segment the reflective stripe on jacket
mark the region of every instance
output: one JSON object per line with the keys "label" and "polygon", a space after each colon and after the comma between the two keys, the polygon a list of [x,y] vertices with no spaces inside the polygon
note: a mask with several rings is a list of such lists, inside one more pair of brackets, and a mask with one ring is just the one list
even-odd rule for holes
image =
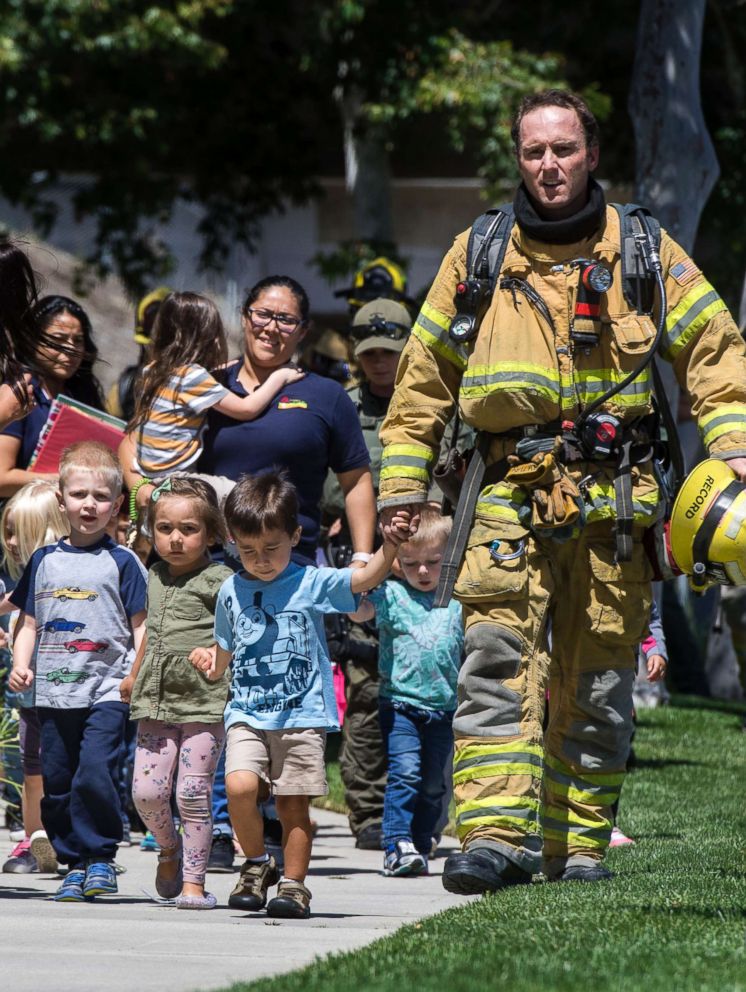
{"label": "reflective stripe on jacket", "polygon": [[[465,424],[498,435],[514,427],[576,419],[581,410],[632,371],[650,348],[655,334],[655,319],[630,310],[622,291],[619,218],[613,207],[607,206],[605,225],[599,236],[572,245],[548,245],[531,240],[514,225],[500,275],[526,280],[544,300],[551,316],[551,324],[522,293],[497,287],[475,340],[460,346],[449,338],[456,284],[466,276],[466,250],[469,232],[461,234],[445,257],[400,359],[395,392],[381,431],[384,446],[379,500],[382,506],[424,499],[444,428],[458,403]],[[661,355],[672,363],[678,381],[691,397],[692,410],[710,454],[746,454],[746,347],[725,304],[686,253],[663,230],[660,250],[668,300]],[[589,347],[576,346],[570,339],[579,275],[577,268],[551,271],[560,263],[583,257],[601,259],[613,272],[613,285],[601,298],[599,344]],[[647,370],[602,407],[627,422],[651,412],[652,377]],[[477,512],[495,514],[519,524],[526,493],[501,483],[486,500],[483,492]],[[614,487],[610,477],[588,487],[589,519],[615,518]],[[641,524],[657,517],[657,492],[647,472],[642,497],[635,491],[635,517]]]}

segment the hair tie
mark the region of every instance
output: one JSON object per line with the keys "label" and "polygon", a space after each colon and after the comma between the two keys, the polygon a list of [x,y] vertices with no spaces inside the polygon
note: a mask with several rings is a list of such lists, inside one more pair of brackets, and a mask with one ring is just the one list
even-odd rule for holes
{"label": "hair tie", "polygon": [[151,499],[153,503],[157,503],[160,497],[165,494],[172,492],[172,482],[171,478],[169,478],[155,488],[151,495]]}

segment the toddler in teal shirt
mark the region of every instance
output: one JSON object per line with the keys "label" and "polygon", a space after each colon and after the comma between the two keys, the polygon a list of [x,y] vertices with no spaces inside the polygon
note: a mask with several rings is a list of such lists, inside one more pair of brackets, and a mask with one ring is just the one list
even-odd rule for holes
{"label": "toddler in teal shirt", "polygon": [[379,720],[388,757],[388,774],[383,814],[384,872],[389,875],[418,875],[427,873],[427,860],[446,789],[446,767],[453,743],[452,720],[456,705],[456,683],[464,645],[461,606],[453,600],[445,610],[432,608],[445,547],[451,527],[451,519],[442,516],[437,509],[425,505],[417,533],[400,547],[397,555],[402,578],[391,578],[369,593],[353,620],[376,619],[380,638],[379,665],[381,680],[379,695]]}

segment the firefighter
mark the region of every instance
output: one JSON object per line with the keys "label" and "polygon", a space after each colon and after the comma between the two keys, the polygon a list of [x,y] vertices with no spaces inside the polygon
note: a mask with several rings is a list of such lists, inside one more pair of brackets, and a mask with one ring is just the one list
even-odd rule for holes
{"label": "firefighter", "polygon": [[381,299],[395,300],[409,307],[413,307],[413,302],[407,294],[407,277],[404,269],[396,262],[385,256],[379,256],[361,266],[354,275],[353,286],[335,291],[335,297],[347,299],[349,315],[352,319],[361,307],[368,303]]}
{"label": "firefighter", "polygon": [[[468,232],[459,236],[445,257],[401,357],[394,394],[383,426],[380,507],[385,518],[403,504],[415,509],[424,500],[444,427],[457,405],[464,422],[480,432],[454,524],[466,523],[454,592],[464,605],[465,649],[455,721],[454,789],[461,851],[448,856],[442,882],[450,892],[472,894],[527,882],[541,869],[551,881],[597,881],[611,877],[603,863],[630,744],[636,651],[647,630],[652,571],[641,539],[663,513],[664,501],[656,464],[653,350],[672,363],[677,379],[690,394],[693,413],[711,457],[727,461],[740,478],[746,471],[746,349],[723,301],[693,262],[668,234],[643,221],[638,247],[656,286],[654,302],[646,307],[641,276],[637,304],[629,303],[630,269],[621,257],[626,227],[592,175],[599,161],[598,126],[585,103],[571,92],[549,90],[523,100],[512,130],[520,177],[499,271],[475,281]],[[542,730],[547,692],[549,709],[547,731]]]}

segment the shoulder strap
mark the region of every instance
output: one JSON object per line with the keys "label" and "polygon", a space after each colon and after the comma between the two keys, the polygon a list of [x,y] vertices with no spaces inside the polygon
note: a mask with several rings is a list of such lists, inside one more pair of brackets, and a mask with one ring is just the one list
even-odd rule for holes
{"label": "shoulder strap", "polygon": [[641,241],[646,235],[640,219],[641,214],[647,218],[647,225],[655,242],[656,249],[660,249],[661,231],[660,223],[654,218],[646,207],[632,203],[623,205],[612,202],[611,206],[617,211],[620,221],[623,294],[626,302],[640,313],[651,313],[655,297],[654,288],[655,282],[653,274],[647,265],[646,256],[641,247]]}
{"label": "shoulder strap", "polygon": [[466,267],[469,278],[489,279],[491,294],[497,285],[514,219],[513,203],[505,203],[482,214],[472,223],[467,249]]}

